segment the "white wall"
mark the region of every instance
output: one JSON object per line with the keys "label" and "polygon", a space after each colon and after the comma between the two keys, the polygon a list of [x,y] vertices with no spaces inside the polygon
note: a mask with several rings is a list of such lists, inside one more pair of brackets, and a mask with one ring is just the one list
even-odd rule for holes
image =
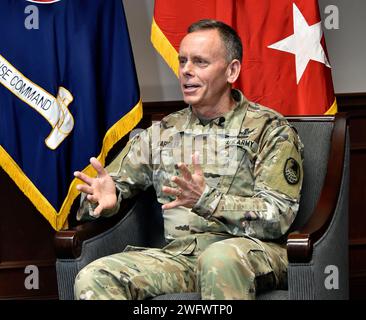
{"label": "white wall", "polygon": [[334,5],[338,7],[339,11],[339,30],[330,30],[324,29],[327,47],[332,68],[332,72],[335,91],[337,93],[366,92],[366,0],[319,0],[319,5],[321,12],[324,18],[324,8],[328,5]]}
{"label": "white wall", "polygon": [[150,39],[150,32],[153,13],[153,8],[154,0],[123,0],[124,7],[126,14],[131,41],[133,49],[136,67],[138,75],[142,98],[144,102],[153,101],[165,101],[182,100],[181,92],[179,87],[177,78],[152,45]]}
{"label": "white wall", "polygon": [[[327,5],[336,5],[339,10],[339,19],[340,25],[338,30],[330,30],[324,29],[329,56],[332,67],[333,80],[336,93],[366,92],[366,0],[318,0],[322,16],[324,17],[324,10]],[[150,32],[154,0],[122,0],[125,8],[140,86],[143,101],[169,101],[182,99],[177,79],[170,69],[156,52],[150,41]]]}

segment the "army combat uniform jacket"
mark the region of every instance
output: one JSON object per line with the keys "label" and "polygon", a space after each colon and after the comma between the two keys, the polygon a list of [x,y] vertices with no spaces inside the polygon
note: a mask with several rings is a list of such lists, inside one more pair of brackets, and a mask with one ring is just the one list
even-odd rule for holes
{"label": "army combat uniform jacket", "polygon": [[[265,240],[278,239],[287,232],[297,213],[303,176],[302,161],[302,152],[303,146],[297,134],[284,117],[272,110],[248,101],[239,90],[233,90],[232,94],[237,103],[234,109],[214,120],[204,122],[195,116],[190,107],[169,115],[146,130],[133,137],[122,151],[107,168],[115,183],[118,191],[118,204],[122,199],[131,197],[153,185],[157,194],[158,201],[163,204],[173,201],[175,197],[162,192],[163,185],[175,187],[170,177],[180,175],[176,165],[180,162],[191,164],[192,152],[198,152],[201,166],[206,180],[206,187],[201,197],[193,208],[179,207],[163,211],[165,232],[165,236],[168,241],[189,235],[197,235],[207,233],[235,236],[242,236]],[[92,209],[83,196],[80,213]],[[110,214],[118,211],[118,206],[113,210]]]}

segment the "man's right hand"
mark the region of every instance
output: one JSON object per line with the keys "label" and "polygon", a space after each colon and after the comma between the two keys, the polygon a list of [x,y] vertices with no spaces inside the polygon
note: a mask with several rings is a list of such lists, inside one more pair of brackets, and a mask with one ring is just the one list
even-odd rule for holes
{"label": "man's right hand", "polygon": [[93,167],[97,172],[97,177],[93,178],[83,173],[78,171],[74,172],[74,176],[82,181],[86,184],[81,184],[76,186],[77,190],[78,190],[87,194],[87,198],[90,202],[99,204],[94,210],[93,217],[99,217],[102,211],[107,209],[111,209],[115,207],[117,203],[116,189],[114,181],[108,173],[103,167],[101,163],[95,158],[91,158],[90,162]]}

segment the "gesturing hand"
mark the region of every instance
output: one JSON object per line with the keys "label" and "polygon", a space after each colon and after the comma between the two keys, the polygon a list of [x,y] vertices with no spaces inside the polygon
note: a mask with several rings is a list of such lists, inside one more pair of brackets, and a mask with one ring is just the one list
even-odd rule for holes
{"label": "gesturing hand", "polygon": [[115,206],[117,202],[116,189],[114,181],[98,160],[95,158],[91,158],[90,162],[93,167],[97,172],[97,177],[93,178],[83,173],[78,171],[74,172],[74,176],[83,181],[85,184],[76,186],[77,190],[78,190],[87,194],[87,198],[90,202],[94,203],[98,203],[98,206],[95,208],[93,216],[98,218],[104,209],[111,209]]}
{"label": "gesturing hand", "polygon": [[183,206],[188,208],[192,208],[197,202],[201,196],[204,190],[206,185],[204,175],[201,167],[198,160],[198,154],[196,153],[192,155],[192,161],[194,169],[193,175],[189,170],[186,164],[182,163],[178,164],[178,167],[182,175],[182,177],[173,176],[171,180],[177,184],[178,188],[174,188],[163,186],[162,191],[168,194],[176,196],[175,200],[162,206],[163,210],[174,208],[178,206]]}

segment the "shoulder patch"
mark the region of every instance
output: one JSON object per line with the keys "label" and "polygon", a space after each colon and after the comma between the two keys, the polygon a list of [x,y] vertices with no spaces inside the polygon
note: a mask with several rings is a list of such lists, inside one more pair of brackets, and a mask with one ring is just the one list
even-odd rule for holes
{"label": "shoulder patch", "polygon": [[284,168],[284,176],[286,180],[290,185],[294,185],[298,183],[300,180],[300,167],[297,161],[293,158],[288,158],[286,161]]}

